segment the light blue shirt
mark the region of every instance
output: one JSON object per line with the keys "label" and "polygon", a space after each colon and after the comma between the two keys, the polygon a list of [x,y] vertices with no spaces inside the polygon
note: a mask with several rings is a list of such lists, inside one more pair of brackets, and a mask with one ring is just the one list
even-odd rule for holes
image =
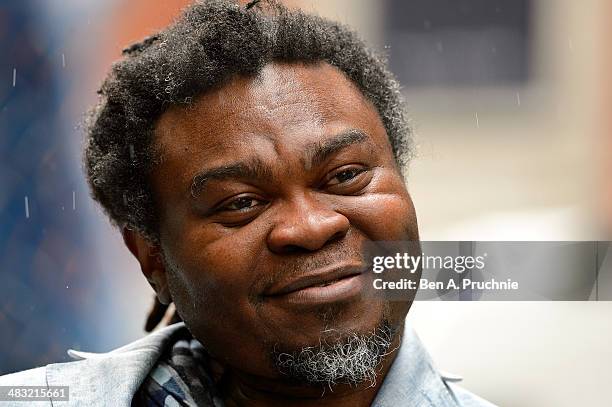
{"label": "light blue shirt", "polygon": [[[79,361],[53,364],[0,377],[0,386],[69,386],[69,402],[52,401],[28,402],[27,406],[100,406],[129,407],[134,395],[162,353],[170,344],[172,333],[185,328],[182,322],[162,329],[128,345],[107,353],[99,354],[69,350],[69,355]],[[457,379],[440,373],[435,369],[429,356],[413,330],[406,324],[399,352],[390,369],[372,405],[376,407],[420,406],[433,407],[486,407],[494,405],[461,388],[454,383]],[[24,402],[0,402],[0,406],[24,407]]]}

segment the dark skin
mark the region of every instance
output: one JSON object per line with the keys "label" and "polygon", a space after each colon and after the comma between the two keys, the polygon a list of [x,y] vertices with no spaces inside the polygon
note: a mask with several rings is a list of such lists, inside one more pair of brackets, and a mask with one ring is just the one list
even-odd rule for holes
{"label": "dark skin", "polygon": [[351,333],[371,333],[384,317],[400,330],[412,301],[393,303],[354,294],[367,285],[367,273],[344,279],[354,290],[342,295],[317,288],[299,295],[280,294],[278,289],[297,278],[332,270],[357,270],[365,266],[361,247],[365,241],[392,240],[419,240],[415,210],[393,155],[387,135],[377,110],[340,71],[328,64],[271,63],[256,78],[234,77],[229,83],[200,97],[189,107],[172,107],[161,116],[156,127],[156,145],[164,157],[151,176],[160,217],[160,246],[152,246],[136,232],[125,230],[125,242],[140,263],[143,273],[154,288],[161,303],[173,303],[195,338],[202,342],[225,375],[225,397],[228,405],[367,406],[372,402],[394,358],[395,351],[384,359],[376,385],[336,385],[331,393],[326,385],[309,385],[289,380],[272,363],[270,354],[275,345],[287,351],[320,344],[320,340],[334,342]]}

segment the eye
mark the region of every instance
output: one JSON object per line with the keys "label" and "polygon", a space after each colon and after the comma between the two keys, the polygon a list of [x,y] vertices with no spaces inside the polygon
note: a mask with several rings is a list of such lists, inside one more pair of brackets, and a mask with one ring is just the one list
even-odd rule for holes
{"label": "eye", "polygon": [[351,168],[342,169],[334,174],[329,180],[327,184],[328,186],[332,186],[341,184],[349,182],[357,178],[369,169],[362,167],[349,167]]}
{"label": "eye", "polygon": [[227,227],[234,227],[243,226],[249,223],[260,215],[265,209],[269,202],[256,196],[248,195],[240,195],[229,198],[214,209],[211,215],[215,222]]}
{"label": "eye", "polygon": [[265,203],[253,197],[247,196],[243,196],[235,199],[231,201],[225,205],[219,208],[220,211],[229,211],[227,212],[236,211],[248,211]]}
{"label": "eye", "polygon": [[326,181],[323,188],[329,193],[341,195],[360,195],[368,185],[372,179],[372,173],[371,168],[360,165],[349,165],[338,168],[337,170],[333,171],[326,177]]}

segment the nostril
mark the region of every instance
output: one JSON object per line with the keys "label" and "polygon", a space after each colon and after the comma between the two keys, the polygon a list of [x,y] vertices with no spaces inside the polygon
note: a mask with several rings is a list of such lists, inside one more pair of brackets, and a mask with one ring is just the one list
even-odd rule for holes
{"label": "nostril", "polygon": [[320,249],[323,247],[341,240],[348,234],[344,231],[338,231],[326,240],[317,240],[316,235],[309,238],[304,237],[302,244],[286,244],[279,248],[280,251],[285,254],[300,254],[312,252]]}
{"label": "nostril", "polygon": [[283,247],[283,252],[286,254],[294,254],[308,251],[308,250],[302,247],[295,245],[287,245]]}
{"label": "nostril", "polygon": [[326,244],[333,243],[342,239],[346,234],[347,233],[343,231],[339,231],[329,238]]}

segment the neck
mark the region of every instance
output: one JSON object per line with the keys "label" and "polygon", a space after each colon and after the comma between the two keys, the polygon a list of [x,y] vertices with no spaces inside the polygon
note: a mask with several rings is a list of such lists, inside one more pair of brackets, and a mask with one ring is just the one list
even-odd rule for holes
{"label": "neck", "polygon": [[224,390],[224,397],[226,406],[285,406],[289,405],[302,407],[317,406],[352,406],[361,407],[370,406],[379,390],[398,352],[401,335],[395,335],[391,349],[395,350],[384,357],[380,370],[377,375],[375,383],[367,382],[359,385],[339,384],[330,387],[326,384],[312,385],[290,384],[286,381],[260,377],[233,370],[226,372]]}

